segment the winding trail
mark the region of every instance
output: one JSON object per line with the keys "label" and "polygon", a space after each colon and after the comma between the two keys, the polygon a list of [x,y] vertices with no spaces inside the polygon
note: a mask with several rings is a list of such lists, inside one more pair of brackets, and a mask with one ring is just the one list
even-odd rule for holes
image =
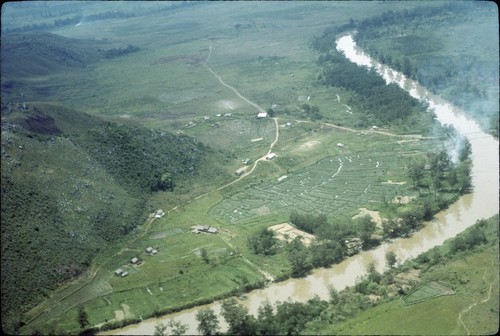
{"label": "winding trail", "polygon": [[224,82],[220,76],[211,68],[207,65],[212,53],[212,42],[213,41],[209,40],[209,53],[203,65],[206,69],[214,75],[222,85],[228,88],[234,92],[238,97],[245,101],[249,104],[256,108],[259,112],[267,112],[255,103],[251,101],[242,95],[232,86]]}
{"label": "winding trail", "polygon": [[[486,298],[480,301],[477,301],[473,303],[459,313],[458,318],[458,319],[463,326],[467,332],[467,336],[471,334],[465,323],[462,319],[462,316],[471,309],[477,305],[486,303],[491,298],[491,294],[493,285],[492,281],[489,285],[489,289]],[[483,276],[483,279],[485,282],[486,278],[486,274],[488,270],[489,269],[485,269]]]}
{"label": "winding trail", "polygon": [[[133,238],[122,248],[118,251],[102,261],[94,264],[90,273],[80,286],[59,298],[51,298],[56,302],[49,302],[45,304],[46,308],[26,322],[29,324],[33,323],[42,318],[48,318],[45,314],[49,314],[55,310],[62,310],[63,313],[76,306],[85,302],[86,300],[71,304],[64,305],[63,302],[84,289],[96,280],[103,266],[115,257],[120,255],[130,247],[134,243],[148,233],[150,228],[157,217],[152,213],[146,221],[140,234]],[[279,127],[278,118],[274,117],[273,120],[275,124],[275,137],[266,154],[255,160],[250,170],[246,172],[236,179],[218,188],[200,195],[192,199],[180,204],[166,211],[167,215],[181,207],[193,201],[204,197],[217,191],[222,190],[236,183],[252,174],[256,168],[259,162],[267,160],[266,156],[270,154],[279,140]],[[211,40],[209,40],[209,52],[203,66],[218,80],[220,84],[231,90],[235,95],[255,108],[260,113],[266,111],[256,103],[245,97],[234,87],[228,84],[208,65],[213,49]],[[400,135],[383,131],[371,130],[367,130],[363,132],[374,133],[388,136],[415,139],[429,139],[420,135]],[[274,278],[268,273],[264,271],[245,257],[241,256],[245,261],[253,266],[269,281],[273,282]],[[351,132],[361,132],[363,131],[324,122],[322,126],[327,126]],[[467,328],[461,319],[461,315],[479,303],[478,301],[459,314],[459,319],[469,334],[469,332]],[[227,239],[220,237],[229,246],[235,249]],[[310,121],[296,120],[299,123],[310,123]],[[488,294],[488,298],[481,302],[485,302],[489,299],[491,291],[491,286]],[[338,173],[342,167],[342,165],[339,169]]]}

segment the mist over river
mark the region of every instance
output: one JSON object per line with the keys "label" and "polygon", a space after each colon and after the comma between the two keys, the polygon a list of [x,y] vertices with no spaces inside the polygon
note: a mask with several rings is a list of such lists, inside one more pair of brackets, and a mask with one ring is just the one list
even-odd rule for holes
{"label": "mist over river", "polygon": [[[379,272],[385,269],[385,253],[392,250],[400,261],[415,257],[463,231],[480,219],[488,218],[499,212],[499,155],[498,140],[483,132],[475,121],[467,117],[460,109],[438,96],[431,93],[425,88],[401,74],[373,60],[357,47],[352,35],[345,35],[337,39],[337,49],[351,61],[361,66],[371,67],[385,79],[387,83],[395,82],[414,97],[426,103],[441,124],[451,124],[458,133],[468,138],[472,147],[472,176],[473,192],[463,196],[446,210],[438,213],[432,221],[426,223],[423,229],[415,233],[412,237],[397,239],[390,243],[385,243],[372,250],[362,252],[329,268],[314,270],[309,276],[299,279],[290,279],[283,282],[270,284],[267,288],[251,291],[242,303],[251,313],[256,315],[258,307],[266,301],[273,302],[291,300],[304,302],[316,295],[325,300],[329,299],[329,289],[333,287],[338,290],[354,285],[357,278],[364,275],[369,264],[374,262]],[[117,335],[121,334],[132,335],[153,334],[155,326],[161,323],[165,324],[172,318],[188,325],[187,334],[197,334],[196,312],[201,308],[211,307],[218,316],[220,312],[220,302],[215,303],[148,320],[119,329],[107,331],[102,334]],[[222,331],[228,327],[221,316],[219,320]]]}

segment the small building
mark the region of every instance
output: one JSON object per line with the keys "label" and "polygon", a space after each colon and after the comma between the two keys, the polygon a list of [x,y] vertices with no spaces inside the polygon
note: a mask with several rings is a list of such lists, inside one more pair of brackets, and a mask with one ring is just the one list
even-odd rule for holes
{"label": "small building", "polygon": [[268,153],[270,154],[266,155],[266,159],[269,160],[270,160],[274,159],[277,155],[274,153]]}
{"label": "small building", "polygon": [[210,117],[208,116],[204,116],[204,120],[206,121],[210,120]]}
{"label": "small building", "polygon": [[119,275],[118,276],[124,273],[124,271],[120,268],[114,271],[115,275]]}
{"label": "small building", "polygon": [[133,264],[137,264],[139,261],[140,260],[136,257],[132,258],[130,262]]}
{"label": "small building", "polygon": [[155,212],[155,216],[156,218],[160,218],[164,216],[165,213],[164,212],[162,209],[160,209]]}
{"label": "small building", "polygon": [[239,168],[239,169],[235,171],[235,175],[240,176],[245,172],[247,167],[243,167]]}
{"label": "small building", "polygon": [[232,115],[232,113],[225,113],[224,116],[227,117],[231,117]]}
{"label": "small building", "polygon": [[198,225],[190,227],[192,228],[191,232],[198,234],[202,232],[214,234],[218,233],[218,229],[214,227],[212,227],[208,225]]}
{"label": "small building", "polygon": [[286,179],[287,177],[287,175],[283,175],[281,176],[277,179],[278,181],[279,182],[280,182]]}
{"label": "small building", "polygon": [[241,161],[246,165],[247,165],[251,163],[251,159],[247,158]]}
{"label": "small building", "polygon": [[123,272],[121,275],[121,277],[126,277],[128,274],[128,272]]}
{"label": "small building", "polygon": [[146,247],[146,252],[149,253],[150,253],[154,250],[153,249],[152,247],[148,247],[147,249]]}
{"label": "small building", "polygon": [[155,255],[159,252],[155,249],[153,249],[151,252],[152,255]]}
{"label": "small building", "polygon": [[340,147],[344,147],[344,144],[340,143],[337,143],[337,146]]}
{"label": "small building", "polygon": [[260,112],[259,114],[258,112],[257,118],[267,118],[268,115],[267,112]]}

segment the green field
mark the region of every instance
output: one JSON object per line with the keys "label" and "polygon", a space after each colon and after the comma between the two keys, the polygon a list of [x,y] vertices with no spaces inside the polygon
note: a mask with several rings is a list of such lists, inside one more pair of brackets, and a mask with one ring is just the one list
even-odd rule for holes
{"label": "green field", "polygon": [[426,283],[416,288],[402,298],[406,305],[413,304],[417,303],[433,298],[444,295],[450,295],[455,294],[455,291],[448,286],[438,282],[432,281],[433,282]]}
{"label": "green field", "polygon": [[[272,256],[255,255],[248,247],[247,238],[259,229],[287,221],[292,210],[313,214],[325,214],[331,219],[349,219],[363,208],[384,211],[393,197],[418,195],[407,175],[407,160],[443,145],[441,139],[396,136],[397,130],[380,128],[388,134],[355,128],[360,112],[347,106],[356,94],[345,89],[319,85],[317,79],[321,70],[317,63],[318,54],[310,47],[311,39],[333,23],[344,24],[352,17],[359,20],[389,9],[413,7],[418,4],[368,2],[361,6],[348,2],[314,2],[260,3],[246,2],[224,3],[215,2],[169,11],[154,11],[155,4],[142,4],[147,14],[126,18],[106,19],[51,29],[52,33],[72,38],[90,39],[109,48],[138,47],[139,51],[120,57],[91,62],[81,69],[15,79],[14,87],[2,93],[2,98],[14,102],[55,102],[114,122],[185,134],[210,147],[215,152],[199,169],[208,180],[180,180],[174,191],[149,193],[137,209],[138,200],[127,194],[102,167],[80,167],[70,179],[62,179],[48,168],[57,160],[66,162],[63,171],[72,171],[74,162],[83,162],[87,159],[81,148],[59,138],[50,151],[31,138],[24,144],[26,151],[15,149],[16,155],[30,155],[37,164],[30,166],[32,177],[43,176],[43,186],[55,185],[51,192],[67,215],[62,232],[71,231],[86,214],[72,209],[90,207],[92,202],[113,209],[112,215],[137,211],[142,216],[132,233],[108,245],[94,246],[99,252],[86,271],[73,282],[62,284],[57,291],[44,293],[45,300],[18,319],[24,324],[21,332],[78,333],[79,327],[75,317],[78,305],[85,306],[91,327],[111,323],[120,324],[203,303],[261,286],[265,280],[264,271],[279,279],[290,275],[290,264],[283,251]],[[272,107],[276,112],[275,119],[256,119],[258,110],[218,80],[209,68],[245,97],[266,110]],[[218,235],[191,233],[191,226],[200,224],[218,227]],[[236,182],[235,170],[243,166],[244,159],[250,159],[248,170],[256,167],[252,173]],[[303,104],[317,107],[324,118],[319,121],[312,121]],[[100,8],[92,5],[87,15],[113,10],[111,2]],[[255,161],[267,154],[277,136],[277,141],[272,150],[278,156],[273,160]],[[67,191],[84,190],[77,200],[67,204]],[[91,191],[86,190],[84,177],[90,174],[97,180]],[[159,208],[167,213],[161,218],[147,217]],[[14,15],[10,26],[21,27],[23,20]],[[128,272],[127,278],[113,274],[119,267]],[[141,257],[142,265],[129,264],[132,257]],[[156,248],[159,254],[152,256],[145,252],[148,247]],[[49,22],[45,17],[35,17],[34,23]],[[124,199],[123,203],[111,202],[112,197]],[[76,122],[64,126],[73,132]],[[214,161],[219,164],[219,170],[212,169]]]}
{"label": "green field", "polygon": [[[429,145],[429,141],[420,141],[408,142],[403,145],[398,144],[396,140],[387,139],[382,136],[360,135],[355,134],[337,135],[330,130],[328,135],[319,136],[307,142],[301,142],[277,148],[278,157],[273,161],[265,164],[273,166],[276,176],[274,181],[267,180],[260,183],[256,181],[242,190],[233,194],[211,209],[210,214],[220,220],[234,224],[240,224],[255,217],[276,213],[288,216],[291,209],[308,213],[322,213],[332,217],[336,217],[356,214],[361,207],[373,206],[382,203],[383,196],[392,199],[399,195],[413,196],[415,193],[403,172],[406,160]],[[294,170],[288,167],[289,163],[300,162],[303,155],[311,154],[320,150],[327,157],[306,168]],[[335,139],[343,139],[342,148],[335,143]],[[387,181],[404,182],[404,184],[391,184]],[[289,151],[293,145],[297,148],[295,153]],[[277,180],[282,176],[286,176],[282,181]]]}
{"label": "green field", "polygon": [[[423,281],[429,281],[401,300],[396,300],[378,305],[363,312],[354,318],[332,325],[322,330],[319,334],[354,335],[379,334],[422,335],[462,335],[466,334],[479,335],[488,335],[495,334],[498,329],[498,294],[498,246],[490,246],[481,251],[443,266],[434,267],[431,272],[425,274]],[[456,291],[455,295],[436,295],[448,291],[447,286],[428,286],[435,281],[444,281],[453,285]],[[409,305],[405,304],[408,300],[418,299]]]}

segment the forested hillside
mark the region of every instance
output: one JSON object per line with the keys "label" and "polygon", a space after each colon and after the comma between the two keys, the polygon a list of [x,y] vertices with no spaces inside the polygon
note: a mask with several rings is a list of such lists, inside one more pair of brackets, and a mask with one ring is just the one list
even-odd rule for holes
{"label": "forested hillside", "polygon": [[135,230],[143,223],[147,215],[146,203],[152,192],[163,190],[172,191],[177,181],[196,178],[203,163],[205,169],[223,174],[212,166],[207,156],[218,156],[188,136],[178,136],[168,133],[131,126],[108,123],[80,112],[51,104],[11,104],[2,106],[2,192],[1,212],[2,230],[2,314],[3,324],[15,327],[20,311],[25,311],[41,300],[59,285],[80,275],[87,270],[97,252]]}
{"label": "forested hillside", "polygon": [[[344,25],[333,25],[312,42],[313,47],[325,54],[332,49],[338,34],[348,31],[356,31],[355,38],[358,44],[374,58],[409,77],[417,80],[427,88],[461,107],[468,113],[477,118],[483,127],[498,136],[498,71],[499,53],[498,46],[493,47],[489,41],[498,39],[498,10],[494,2],[477,2],[462,1],[416,7],[412,9],[391,10],[360,21],[352,19]],[[322,78],[325,84],[331,85],[335,79],[329,70]],[[320,64],[331,63],[331,58],[323,56],[320,60]],[[450,33],[459,31],[463,34]],[[495,20],[497,25],[491,25]]]}
{"label": "forested hillside", "polygon": [[[442,95],[478,119],[484,128],[498,136],[498,68],[499,52],[498,45],[493,46],[489,41],[498,39],[498,19],[496,26],[491,24],[498,16],[498,9],[493,2],[461,2],[448,3],[435,7],[422,7],[410,10],[391,11],[354,23],[355,28],[358,32],[356,38],[359,44],[374,57],[393,68],[418,81],[430,90]],[[450,34],[453,32],[464,32],[461,34]]]}

